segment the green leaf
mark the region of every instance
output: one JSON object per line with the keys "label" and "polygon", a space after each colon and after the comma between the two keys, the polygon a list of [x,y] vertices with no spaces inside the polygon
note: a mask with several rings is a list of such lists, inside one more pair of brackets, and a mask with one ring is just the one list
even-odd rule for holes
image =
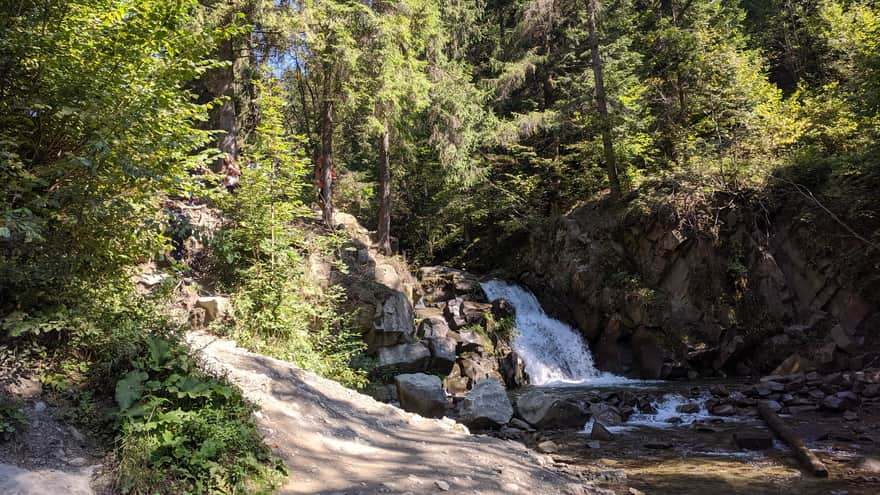
{"label": "green leaf", "polygon": [[117,382],[115,393],[115,399],[121,410],[126,411],[137,401],[142,397],[144,383],[148,378],[148,374],[140,370],[136,370],[129,373],[122,379]]}

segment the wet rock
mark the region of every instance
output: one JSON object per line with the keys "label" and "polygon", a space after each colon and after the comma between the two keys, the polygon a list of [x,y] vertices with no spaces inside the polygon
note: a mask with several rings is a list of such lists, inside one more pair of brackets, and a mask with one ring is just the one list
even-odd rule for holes
{"label": "wet rock", "polygon": [[449,375],[452,371],[453,367],[456,362],[456,350],[457,344],[455,340],[448,338],[431,338],[427,339],[429,351],[431,355],[429,369],[443,375]]}
{"label": "wet rock", "polygon": [[736,414],[736,411],[735,407],[729,404],[720,404],[711,408],[710,412],[714,415],[719,416],[732,416]]}
{"label": "wet rock", "polygon": [[710,388],[710,393],[717,397],[729,397],[730,392],[726,386],[722,385],[715,385]]}
{"label": "wet rock", "polygon": [[609,441],[613,439],[613,435],[602,423],[594,420],[590,435],[590,438],[594,440]]}
{"label": "wet rock", "polygon": [[516,411],[518,416],[537,429],[557,428],[581,428],[589,418],[589,414],[581,405],[569,400],[559,398],[538,390],[534,390],[523,395],[517,400]]}
{"label": "wet rock", "polygon": [[822,408],[833,411],[845,411],[850,410],[858,406],[860,402],[859,396],[849,391],[835,393],[837,394],[827,396],[822,402]]}
{"label": "wet rock", "polygon": [[504,380],[505,385],[511,389],[522,387],[529,383],[529,378],[525,368],[525,363],[519,355],[515,351],[511,351],[499,361],[500,372]]}
{"label": "wet rock", "polygon": [[431,359],[431,352],[423,343],[416,343],[414,344],[401,344],[389,347],[383,347],[379,348],[378,361],[376,368],[376,373],[401,373],[422,371],[426,369]]}
{"label": "wet rock", "polygon": [[498,380],[493,378],[487,378],[476,383],[471,391],[466,394],[462,407],[460,421],[471,428],[482,429],[498,427],[508,423],[513,415],[513,410],[504,388]]}
{"label": "wet rock", "polygon": [[590,412],[595,420],[600,422],[607,426],[618,426],[624,422],[619,410],[615,407],[604,403],[596,403],[591,405],[590,406]]}
{"label": "wet rock", "polygon": [[768,449],[773,447],[773,435],[768,432],[759,430],[745,430],[735,432],[733,435],[734,442],[739,448],[749,450],[761,450]]}
{"label": "wet rock", "polygon": [[503,298],[500,298],[492,301],[491,308],[493,316],[497,320],[508,318],[515,318],[515,307],[507,300]]}
{"label": "wet rock", "polygon": [[597,449],[601,448],[601,445],[599,441],[595,441],[592,440],[585,442],[585,444],[588,448],[593,449]]}
{"label": "wet rock", "polygon": [[777,413],[782,409],[782,405],[778,402],[773,400],[766,400],[768,401],[764,401],[769,409],[774,412]]}
{"label": "wet rock", "polygon": [[694,414],[700,411],[700,404],[692,402],[690,403],[679,405],[676,409],[677,412],[685,414]]}
{"label": "wet rock", "polygon": [[437,376],[421,373],[415,374],[405,374],[396,376],[395,381],[401,406],[404,410],[418,414],[425,417],[442,417],[446,407],[446,397],[443,391],[443,384]]}

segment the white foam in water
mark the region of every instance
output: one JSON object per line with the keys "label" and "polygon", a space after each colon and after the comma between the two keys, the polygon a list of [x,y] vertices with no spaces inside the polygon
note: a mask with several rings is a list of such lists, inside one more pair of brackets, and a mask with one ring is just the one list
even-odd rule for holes
{"label": "white foam in water", "polygon": [[[630,431],[639,427],[662,428],[671,428],[689,425],[701,421],[737,421],[733,418],[721,418],[710,414],[705,405],[706,401],[712,396],[705,393],[699,396],[689,398],[677,393],[669,393],[664,395],[658,400],[651,403],[656,410],[655,414],[634,413],[628,420],[625,425],[619,426],[607,427],[609,431],[614,432]],[[694,413],[684,413],[677,410],[679,406],[694,403],[699,404],[699,410]],[[593,424],[592,419],[585,425],[583,432],[587,433],[591,431]]]}
{"label": "white foam in water", "polygon": [[588,347],[582,338],[572,327],[547,315],[533,294],[521,286],[498,280],[492,280],[481,284],[489,300],[504,298],[516,308],[516,326],[518,333],[512,344],[514,349],[523,360],[532,385],[542,386],[555,385],[599,385],[630,382],[627,378],[601,372],[596,369]]}

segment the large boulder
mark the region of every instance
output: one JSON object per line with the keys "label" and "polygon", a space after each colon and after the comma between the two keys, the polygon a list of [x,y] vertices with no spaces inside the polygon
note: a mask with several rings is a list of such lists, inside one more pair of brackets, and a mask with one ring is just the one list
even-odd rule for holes
{"label": "large boulder", "polygon": [[460,312],[467,325],[485,325],[486,321],[486,315],[491,312],[492,308],[491,304],[465,300],[461,303]]}
{"label": "large boulder", "polygon": [[538,390],[534,390],[523,395],[516,401],[516,411],[518,416],[534,427],[540,429],[563,428],[582,428],[589,418],[589,413],[582,405],[574,401],[560,398]]}
{"label": "large boulder", "polygon": [[529,378],[525,368],[525,364],[523,360],[515,351],[511,351],[499,360],[500,372],[504,380],[505,385],[511,389],[522,387],[529,383]]}
{"label": "large boulder", "polygon": [[461,368],[462,375],[470,379],[472,384],[486,378],[493,377],[501,380],[503,379],[498,371],[498,364],[496,359],[491,355],[486,355],[474,352],[469,352],[460,356],[458,361]]}
{"label": "large boulder", "polygon": [[456,362],[456,341],[450,338],[428,338],[427,342],[431,354],[431,358],[429,366],[430,370],[445,376],[450,374]]}
{"label": "large boulder", "polygon": [[450,327],[455,330],[465,327],[468,324],[462,311],[463,300],[457,298],[447,301],[443,311],[443,313]]}
{"label": "large boulder", "polygon": [[493,378],[487,378],[476,383],[472,389],[466,394],[462,407],[460,421],[471,428],[482,429],[498,427],[508,423],[513,416],[513,409],[504,388],[498,380]]}
{"label": "large boulder", "polygon": [[372,328],[364,334],[364,340],[372,351],[384,347],[415,341],[414,315],[412,306],[404,294],[398,291],[388,290],[382,300],[376,303],[376,308]]}
{"label": "large boulder", "polygon": [[215,320],[222,319],[229,311],[229,301],[227,298],[214,296],[215,297],[199,297],[196,302],[195,307],[200,308],[204,310],[204,323],[208,324]]}
{"label": "large boulder", "polygon": [[395,346],[379,348],[378,355],[378,362],[376,368],[376,372],[383,373],[401,373],[423,371],[427,368],[431,358],[430,350],[423,343],[415,343],[413,344],[400,344]]}
{"label": "large boulder", "polygon": [[601,402],[597,403],[591,404],[590,408],[590,412],[592,415],[594,420],[601,423],[606,426],[617,426],[623,424],[623,418],[620,410],[615,407],[604,403]]}
{"label": "large boulder", "polygon": [[449,326],[440,309],[436,308],[422,308],[417,311],[417,316],[422,318],[418,328],[418,336],[422,338],[443,338],[447,337],[450,331]]}
{"label": "large boulder", "polygon": [[441,380],[437,376],[420,373],[399,375],[394,378],[397,389],[397,395],[402,408],[407,411],[415,413],[425,417],[442,417],[446,407],[446,398]]}
{"label": "large boulder", "polygon": [[426,305],[436,304],[457,297],[473,301],[485,302],[486,298],[478,278],[470,273],[446,267],[437,266],[435,267],[424,267],[419,270],[419,277],[424,293],[424,301]]}

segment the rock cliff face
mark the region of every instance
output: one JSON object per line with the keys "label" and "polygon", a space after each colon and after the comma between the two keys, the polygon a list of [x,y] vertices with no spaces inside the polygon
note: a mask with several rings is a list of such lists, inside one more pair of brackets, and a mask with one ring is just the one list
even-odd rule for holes
{"label": "rock cliff face", "polygon": [[880,322],[876,308],[856,290],[845,272],[847,262],[815,237],[808,224],[772,217],[763,211],[728,198],[722,206],[683,204],[672,190],[667,197],[650,199],[634,194],[613,206],[601,201],[587,204],[562,217],[551,229],[534,234],[522,262],[527,271],[519,277],[537,293],[552,313],[577,325],[590,342],[600,369],[647,378],[676,378],[695,373],[747,373],[769,371],[786,359],[797,361],[796,367],[859,369],[866,357],[850,342],[830,345],[830,329],[839,324],[841,338],[858,341]]}

